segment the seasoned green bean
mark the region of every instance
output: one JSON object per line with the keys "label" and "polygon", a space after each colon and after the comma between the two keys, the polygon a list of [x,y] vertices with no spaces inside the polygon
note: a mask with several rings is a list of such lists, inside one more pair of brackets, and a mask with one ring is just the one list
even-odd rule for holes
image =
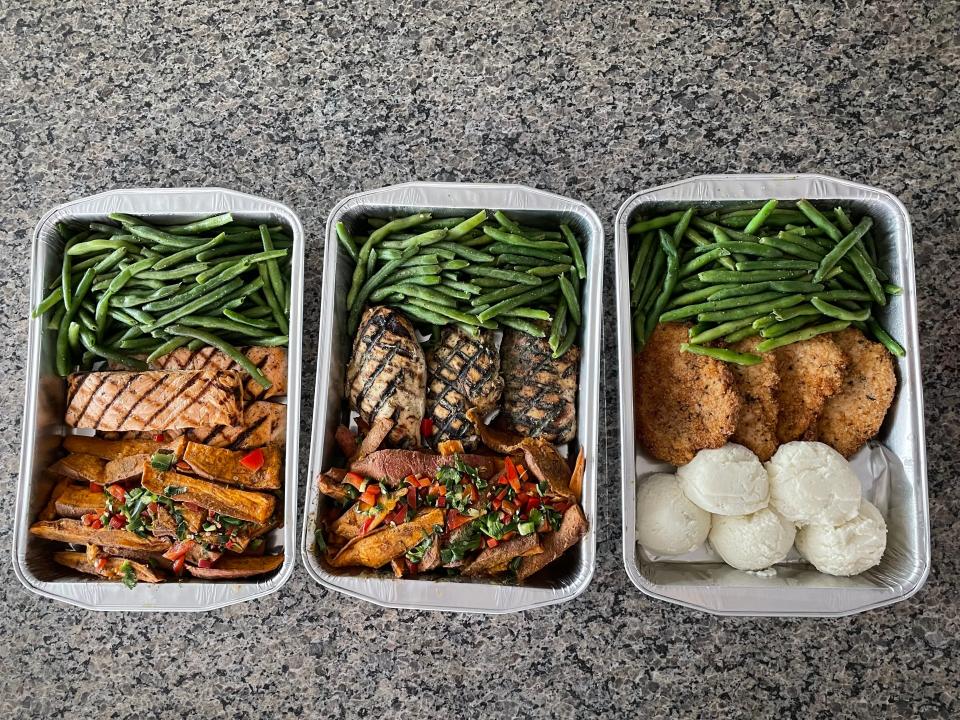
{"label": "seasoned green bean", "polygon": [[504,243],[508,245],[529,248],[544,251],[560,251],[569,249],[567,244],[563,242],[550,240],[538,241],[531,240],[523,236],[503,231],[503,230],[489,226],[483,226],[484,233],[499,243]]}
{"label": "seasoned green bean", "polygon": [[712,347],[687,343],[683,343],[679,346],[681,351],[715,358],[723,361],[747,366],[761,363],[763,360],[761,356],[750,353],[739,353],[728,349]]}
{"label": "seasoned green bean", "polygon": [[544,329],[535,323],[520,317],[509,315],[502,315],[497,319],[501,325],[523,332],[534,337],[541,338],[545,337],[547,333]]}
{"label": "seasoned green bean", "polygon": [[770,324],[760,330],[761,337],[768,338],[779,337],[818,321],[819,313],[816,315],[799,315],[795,317]]}
{"label": "seasoned green bean", "polygon": [[770,292],[731,297],[713,301],[709,300],[705,302],[679,307],[659,315],[659,323],[673,322],[696,316],[704,313],[720,311],[763,303],[770,301],[776,301],[784,296],[779,292]]}
{"label": "seasoned green bean", "polygon": [[474,215],[461,222],[450,230],[447,236],[449,240],[460,240],[470,232],[487,220],[487,215],[485,210],[481,210]]}
{"label": "seasoned green bean", "polygon": [[850,322],[835,320],[830,322],[807,327],[801,329],[778,337],[765,340],[757,345],[756,349],[760,352],[766,352],[784,346],[809,339],[822,334],[840,331],[850,326]]}
{"label": "seasoned green bean", "polygon": [[777,199],[771,199],[764,204],[748,222],[743,231],[748,234],[755,234],[764,224],[776,208],[778,203]]}
{"label": "seasoned green bean", "polygon": [[769,313],[776,309],[788,307],[804,302],[805,296],[798,294],[794,295],[782,295],[778,298],[765,301],[750,305],[729,309],[699,313],[696,318],[701,321],[720,322],[745,318],[752,315],[761,315]]}
{"label": "seasoned green bean", "polygon": [[225,354],[238,364],[259,384],[266,389],[270,388],[272,384],[249,359],[246,355],[233,346],[219,338],[215,335],[193,327],[178,324],[167,327],[167,332],[173,335],[191,338],[216,348]]}
{"label": "seasoned green bean", "polygon": [[707,270],[696,275],[701,281],[719,283],[745,283],[795,279],[803,276],[807,273],[802,270],[780,270],[750,271],[744,272],[724,270]]}
{"label": "seasoned green bean", "polygon": [[683,218],[685,211],[681,210],[665,215],[645,220],[638,221],[629,227],[628,234],[638,234],[653,230],[657,230],[674,225]]}
{"label": "seasoned green bean", "polygon": [[869,308],[863,308],[855,310],[846,309],[822,299],[819,297],[815,296],[810,299],[811,304],[819,310],[823,315],[841,320],[854,321],[866,321],[870,316],[871,312]]}
{"label": "seasoned green bean", "polygon": [[721,339],[736,331],[740,330],[747,327],[752,327],[752,323],[761,316],[754,315],[743,319],[733,320],[720,324],[708,329],[704,329],[691,335],[689,342],[690,344],[697,345]]}
{"label": "seasoned green bean", "polygon": [[776,259],[768,260],[749,260],[736,263],[736,270],[741,271],[764,270],[804,270],[810,272],[814,272],[818,266],[816,262],[808,260]]}
{"label": "seasoned green bean", "polygon": [[825,276],[858,243],[863,236],[872,226],[872,217],[865,216],[837,245],[824,256],[814,277],[815,282],[821,281]]}
{"label": "seasoned green bean", "polygon": [[839,243],[843,237],[842,232],[811,204],[806,199],[801,199],[796,202],[798,208],[816,227],[820,229],[835,242]]}
{"label": "seasoned green bean", "polygon": [[576,269],[579,279],[586,279],[586,268],[579,242],[567,224],[560,224],[560,231],[567,243],[570,250],[570,254],[573,258],[573,263]]}

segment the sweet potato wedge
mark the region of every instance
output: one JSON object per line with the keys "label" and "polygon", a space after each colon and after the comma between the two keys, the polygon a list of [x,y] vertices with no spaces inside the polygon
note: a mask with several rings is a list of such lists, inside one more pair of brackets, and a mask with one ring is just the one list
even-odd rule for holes
{"label": "sweet potato wedge", "polygon": [[586,534],[588,527],[586,519],[579,505],[573,504],[564,513],[560,526],[557,531],[546,534],[542,538],[543,553],[524,557],[517,572],[517,579],[521,581],[534,574],[559,557],[568,549],[574,545]]}
{"label": "sweet potato wedge", "polygon": [[270,490],[282,488],[281,455],[279,448],[272,446],[261,448],[264,459],[263,465],[258,470],[251,470],[243,465],[241,461],[248,453],[244,451],[239,451],[222,448],[216,448],[189,441],[183,454],[183,461],[189,465],[196,474],[204,478],[251,489]]}
{"label": "sweet potato wedge", "polygon": [[105,547],[120,547],[153,553],[166,551],[170,546],[170,542],[160,538],[146,537],[142,538],[129,530],[120,530],[107,527],[97,529],[83,525],[81,521],[73,519],[60,519],[49,521],[38,521],[30,527],[30,533],[45,539],[75,544],[94,545]]}
{"label": "sweet potato wedge", "polygon": [[[359,504],[354,502],[337,520],[331,528],[333,532],[342,537],[349,539],[356,537],[359,533],[361,527],[370,516],[358,511]],[[379,527],[387,515],[393,510],[403,493],[395,493],[381,496],[380,504],[384,507],[381,511],[375,514],[372,521],[368,527],[368,532]]]}
{"label": "sweet potato wedge", "polygon": [[206,509],[238,519],[258,523],[266,523],[273,513],[276,503],[274,496],[252,491],[242,490],[169,471],[158,471],[146,463],[141,481],[143,486],[152,492],[169,497],[178,502],[192,502]]}
{"label": "sweet potato wedge", "polygon": [[514,558],[540,554],[544,551],[537,533],[515,537],[492,548],[485,549],[471,562],[461,570],[461,575],[466,577],[493,574],[499,567],[508,565]]}
{"label": "sweet potato wedge", "polygon": [[95,560],[88,558],[85,552],[64,551],[54,553],[53,558],[58,563],[83,573],[101,576],[110,580],[122,580],[124,575],[123,569],[124,563],[129,563],[138,581],[153,583],[162,582],[165,578],[146,565],[132,560],[113,557],[108,558],[105,567],[101,569],[96,569]]}
{"label": "sweet potato wedge", "polygon": [[53,464],[47,471],[64,476],[71,479],[90,483],[105,484],[105,473],[106,461],[94,455],[83,453],[71,453]]}
{"label": "sweet potato wedge", "polygon": [[38,515],[38,520],[52,520],[57,517],[57,502],[72,485],[71,479],[62,476],[56,483],[46,504]]}
{"label": "sweet potato wedge", "polygon": [[332,468],[318,476],[317,482],[320,492],[340,503],[345,503],[349,500],[351,496],[345,486],[343,480],[347,471],[339,468]]}
{"label": "sweet potato wedge", "polygon": [[212,568],[201,568],[186,564],[187,571],[191,576],[210,580],[221,579],[235,579],[254,576],[273,571],[280,567],[284,560],[284,554],[278,555],[248,556],[227,555],[220,558]]}
{"label": "sweet potato wedge", "polygon": [[92,455],[108,461],[133,455],[150,455],[164,445],[151,439],[133,439],[109,440],[98,437],[93,437],[77,435],[68,435],[63,438],[63,448],[72,453],[80,453]]}
{"label": "sweet potato wedge", "polygon": [[[104,484],[110,484],[138,479],[141,477],[144,462],[148,464],[153,453],[161,450],[165,453],[169,452],[178,460],[182,459],[187,443],[185,437],[181,436],[167,443],[158,443],[152,452],[135,454],[118,457],[107,462],[104,469]],[[140,441],[120,441],[128,444]]]}
{"label": "sweet potato wedge", "polygon": [[386,565],[392,559],[406,552],[431,534],[435,526],[443,526],[444,514],[440,508],[430,508],[419,513],[413,520],[398,526],[382,527],[366,535],[355,538],[345,545],[331,560],[330,564],[335,567],[341,567],[357,565],[376,568]]}
{"label": "sweet potato wedge", "polygon": [[338,425],[334,434],[334,438],[343,455],[347,458],[351,458],[357,454],[358,445],[356,437],[352,431],[346,425]]}
{"label": "sweet potato wedge", "polygon": [[578,501],[582,499],[582,487],[585,471],[585,456],[584,449],[581,447],[578,453],[573,471],[570,479],[569,488]]}
{"label": "sweet potato wedge", "polygon": [[[85,514],[92,513],[99,514],[104,510],[105,504],[104,492],[91,490],[88,485],[69,484],[55,500],[55,512],[57,516],[72,518],[79,518]],[[40,519],[53,519],[40,517]]]}
{"label": "sweet potato wedge", "polygon": [[363,438],[351,461],[357,459],[364,457],[378,450],[395,425],[395,421],[389,417],[379,417],[371,424],[370,428]]}
{"label": "sweet potato wedge", "polygon": [[[162,505],[158,504],[157,513],[153,520],[152,530],[155,535],[174,539],[178,537],[176,520],[167,508]],[[190,534],[195,534],[200,532],[206,513],[188,507],[182,504],[178,504],[177,509],[183,518],[187,529]]]}

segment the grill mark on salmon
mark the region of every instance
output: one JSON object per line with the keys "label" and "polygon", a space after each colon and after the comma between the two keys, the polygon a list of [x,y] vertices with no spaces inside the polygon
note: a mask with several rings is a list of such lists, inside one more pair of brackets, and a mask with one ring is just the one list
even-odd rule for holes
{"label": "grill mark on salmon", "polygon": [[[168,400],[163,404],[143,423],[148,427],[149,427],[156,417],[168,407],[171,401],[172,400]],[[197,374],[193,376],[181,390],[181,395],[186,396],[189,389],[200,380],[200,375]],[[183,409],[185,410],[189,409],[196,402],[196,398],[200,395],[196,395],[191,400],[189,404]]]}
{"label": "grill mark on salmon", "polygon": [[155,366],[162,369],[196,370],[203,369],[240,372],[243,379],[243,391],[247,398],[254,400],[270,398],[286,394],[287,371],[287,356],[285,348],[252,346],[240,349],[271,383],[271,388],[264,388],[244,372],[241,367],[228,356],[215,348],[205,347],[192,351],[185,347],[179,348],[155,361]]}
{"label": "grill mark on salmon", "polygon": [[145,400],[159,387],[163,384],[164,379],[160,376],[150,388],[133,403],[130,406],[119,423],[124,424],[136,408]]}
{"label": "grill mark on salmon", "polygon": [[[79,413],[78,421],[84,418],[91,402],[104,383],[106,382],[106,376],[99,376],[96,388],[93,389]],[[71,394],[72,396],[74,391],[71,387]]]}

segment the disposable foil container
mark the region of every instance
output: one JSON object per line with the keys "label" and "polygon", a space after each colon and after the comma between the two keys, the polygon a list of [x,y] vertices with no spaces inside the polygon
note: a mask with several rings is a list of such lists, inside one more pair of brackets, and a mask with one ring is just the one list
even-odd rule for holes
{"label": "disposable foil container", "polygon": [[[909,215],[899,200],[885,191],[820,175],[724,175],[695,177],[639,192],[622,204],[616,220],[615,239],[621,410],[622,529],[624,565],[630,578],[641,591],[656,598],[721,615],[842,616],[902,601],[918,591],[928,575],[930,558],[926,466],[912,237]],[[643,549],[636,541],[636,483],[656,471],[672,472],[672,467],[651,459],[635,441],[634,414],[633,349],[629,297],[628,227],[637,215],[648,217],[695,204],[708,209],[770,199],[789,200],[805,198],[831,208],[838,205],[857,213],[871,214],[881,263],[893,282],[903,287],[903,295],[891,298],[878,319],[906,349],[906,358],[896,359],[897,392],[879,435],[851,459],[866,498],[875,504],[887,520],[887,548],[880,565],[858,576],[846,578],[820,574],[794,552],[782,563],[763,573],[746,573],[725,565],[708,545],[685,556],[659,557]]]}
{"label": "disposable foil container", "polygon": [[[355,194],[339,202],[330,214],[327,222],[315,405],[301,553],[305,567],[312,578],[327,588],[384,606],[428,610],[494,613],[512,612],[571,600],[587,587],[594,571],[596,538],[596,495],[599,382],[600,305],[602,278],[603,232],[598,216],[586,205],[564,197],[518,185],[440,183],[409,183]],[[587,459],[581,504],[589,524],[587,536],[542,572],[519,586],[500,581],[438,578],[399,579],[379,572],[332,568],[324,562],[315,547],[316,515],[328,500],[317,490],[316,477],[330,465],[336,447],[332,436],[338,424],[347,421],[344,399],[344,379],[352,341],[346,330],[347,310],[345,302],[351,281],[352,264],[338,242],[335,227],[341,220],[352,230],[364,216],[389,217],[428,211],[436,217],[469,216],[481,209],[502,210],[526,224],[566,222],[585,243],[585,258],[588,274],[583,286],[583,324],[578,342],[582,349],[577,414],[577,439],[567,446],[573,456],[582,445]]]}
{"label": "disposable foil container", "polygon": [[120,583],[76,573],[53,562],[52,553],[64,545],[33,537],[28,530],[49,497],[53,483],[45,478],[43,471],[54,461],[62,436],[69,431],[63,423],[67,383],[55,373],[55,332],[44,329],[40,318],[29,321],[26,391],[20,468],[14,532],[13,565],[17,577],[31,592],[88,609],[135,611],[200,611],[221,607],[269,594],[288,581],[294,567],[299,425],[303,259],[303,229],[293,210],[278,202],[220,188],[118,189],[63,204],[45,213],[34,230],[32,248],[30,309],[44,297],[48,285],[61,271],[63,243],[55,229],[57,222],[106,220],[110,212],[128,213],[159,223],[182,223],[230,211],[238,221],[285,225],[293,238],[290,325],[288,352],[286,450],[283,500],[284,526],[266,536],[268,552],[282,549],[286,555],[282,566],[270,575],[244,580],[211,582],[193,578],[156,584],[140,583],[130,590]]}

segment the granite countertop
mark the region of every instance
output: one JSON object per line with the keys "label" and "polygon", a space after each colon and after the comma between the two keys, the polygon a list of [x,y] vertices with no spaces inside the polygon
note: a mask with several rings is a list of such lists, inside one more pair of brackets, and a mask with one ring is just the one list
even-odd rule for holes
{"label": "granite countertop", "polygon": [[[955,2],[854,3],[560,2],[473,3],[450,0],[334,1],[315,8],[265,2],[112,2],[91,13],[81,1],[0,3],[0,221],[2,342],[0,357],[0,467],[3,473],[0,582],[0,717],[494,717],[957,717],[960,713],[960,530],[957,473],[960,280],[953,269],[960,240],[960,92],[960,13]],[[414,179],[518,182],[582,199],[603,218],[608,238],[604,339],[606,435],[601,440],[598,565],[590,589],[570,603],[511,616],[485,617],[381,609],[320,588],[300,566],[282,590],[260,600],[206,614],[161,616],[86,612],[29,594],[15,579],[9,557],[21,427],[30,233],[39,216],[52,205],[109,188],[218,185],[281,200],[297,210],[308,232],[303,385],[312,389],[325,215],[337,200],[355,191]],[[654,601],[640,594],[624,574],[620,545],[620,487],[612,265],[612,220],[621,202],[638,189],[704,172],[816,171],[889,189],[903,200],[914,220],[922,360],[924,368],[933,552],[930,580],[913,599],[888,608],[838,620],[719,618]],[[310,428],[303,422],[300,465],[305,478]],[[312,417],[308,392],[302,417]]]}

